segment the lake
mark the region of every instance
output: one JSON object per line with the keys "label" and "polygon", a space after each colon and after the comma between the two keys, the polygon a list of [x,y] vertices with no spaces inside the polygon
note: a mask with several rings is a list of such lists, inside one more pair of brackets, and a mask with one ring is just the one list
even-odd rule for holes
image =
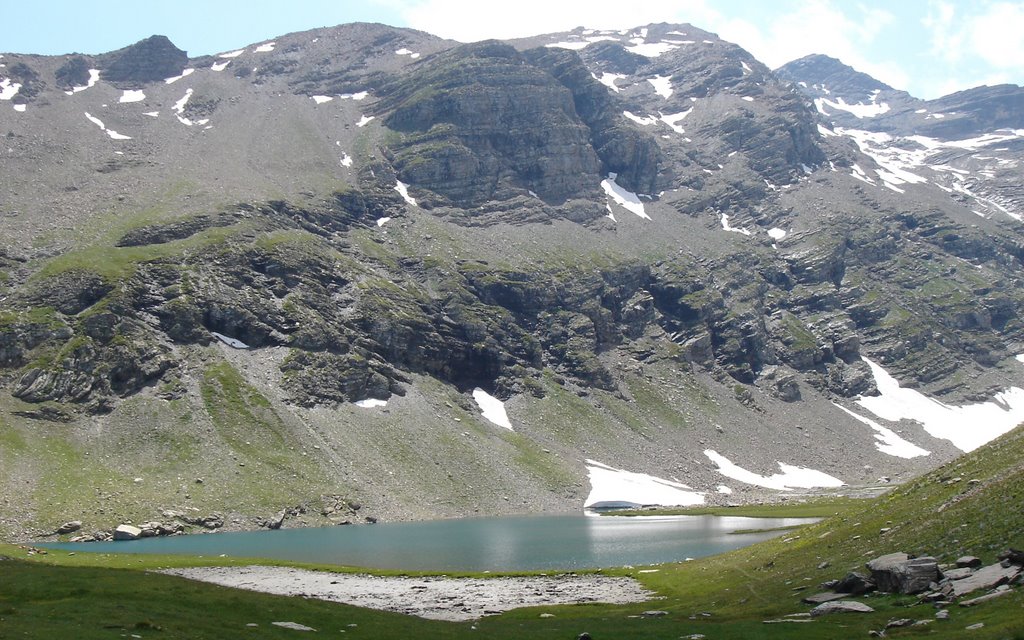
{"label": "lake", "polygon": [[808,523],[815,519],[684,516],[603,517],[583,515],[555,515],[457,519],[244,532],[228,532],[97,543],[48,543],[40,546],[83,552],[159,553],[275,559],[385,569],[416,571],[498,571],[567,570],[667,563],[721,553],[780,535],[780,531],[734,534],[738,530],[775,528]]}

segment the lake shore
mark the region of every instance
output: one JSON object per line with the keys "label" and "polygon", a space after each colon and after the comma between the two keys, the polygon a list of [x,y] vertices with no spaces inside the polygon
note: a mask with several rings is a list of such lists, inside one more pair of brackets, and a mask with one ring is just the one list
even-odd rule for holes
{"label": "lake shore", "polygon": [[204,567],[169,569],[160,572],[194,580],[265,593],[312,598],[446,621],[467,621],[521,607],[599,602],[619,604],[643,602],[655,596],[632,578],[573,574],[519,577],[471,578],[385,576],[338,573],[272,566],[245,566],[241,567]]}

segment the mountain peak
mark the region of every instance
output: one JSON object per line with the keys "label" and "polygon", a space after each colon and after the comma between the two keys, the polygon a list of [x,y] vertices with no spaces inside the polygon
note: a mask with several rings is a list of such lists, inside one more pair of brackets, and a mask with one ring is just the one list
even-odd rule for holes
{"label": "mountain peak", "polygon": [[879,91],[891,91],[893,88],[867,74],[860,72],[839,60],[823,54],[812,54],[789,62],[774,71],[782,79],[792,82],[802,81],[827,88],[832,92],[842,95],[854,95],[859,96]]}
{"label": "mountain peak", "polygon": [[188,63],[188,54],[172,43],[170,39],[162,35],[153,35],[136,43],[101,56],[104,68],[103,77],[110,82],[130,84],[152,82],[179,75]]}

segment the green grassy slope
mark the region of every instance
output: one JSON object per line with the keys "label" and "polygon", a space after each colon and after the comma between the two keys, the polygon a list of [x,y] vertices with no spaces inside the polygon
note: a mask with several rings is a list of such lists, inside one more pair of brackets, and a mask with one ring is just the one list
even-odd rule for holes
{"label": "green grassy slope", "polygon": [[[861,598],[877,611],[866,615],[835,615],[809,623],[767,624],[763,621],[810,610],[798,600],[824,580],[839,577],[877,555],[894,551],[934,554],[943,562],[969,552],[989,562],[1006,546],[1024,547],[1024,430],[1019,429],[876,500],[836,505],[837,515],[774,540],[731,553],[692,562],[660,566],[652,573],[620,568],[605,573],[634,575],[664,597],[638,606],[591,605],[524,609],[470,623],[441,623],[313,601],[266,596],[197,584],[120,567],[166,566],[169,559],[55,554],[0,562],[0,638],[47,637],[110,638],[126,633],[148,638],[287,637],[296,632],[268,626],[272,620],[293,620],[330,633],[377,638],[404,637],[571,638],[586,630],[596,638],[677,638],[697,633],[713,638],[860,638],[894,618],[934,619],[935,608],[907,596],[873,596]],[[1024,595],[1018,586],[1012,595],[974,608],[950,607],[950,620],[936,620],[926,627],[889,630],[887,637],[1024,638]],[[0,552],[14,558],[25,557],[25,549],[0,545]],[[639,614],[653,608],[669,614],[652,619]],[[984,628],[968,631],[966,626],[981,622]],[[541,612],[554,613],[554,618],[539,618]]]}

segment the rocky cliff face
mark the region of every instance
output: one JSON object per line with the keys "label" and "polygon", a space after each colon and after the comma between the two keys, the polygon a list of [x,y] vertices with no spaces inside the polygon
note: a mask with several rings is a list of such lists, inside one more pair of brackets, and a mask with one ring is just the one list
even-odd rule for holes
{"label": "rocky cliff face", "polygon": [[[23,113],[0,102],[9,153],[0,157],[0,206],[8,233],[0,262],[0,487],[25,518],[1,524],[9,531],[52,520],[98,522],[110,512],[64,513],[102,498],[118,518],[154,519],[164,509],[227,513],[226,525],[246,528],[330,499],[354,501],[387,518],[577,508],[587,496],[586,460],[684,481],[715,501],[765,497],[766,487],[732,480],[713,462],[717,453],[769,479],[781,463],[815,468],[857,487],[929,467],[957,450],[940,432],[864,413],[857,400],[880,390],[873,361],[907,385],[950,404],[981,402],[1019,382],[1024,245],[1013,178],[1021,138],[1013,131],[992,131],[975,143],[894,133],[913,118],[938,128],[914,100],[824,58],[790,65],[777,76],[740,48],[689,25],[651,25],[626,33],[580,30],[517,41],[462,45],[382,25],[351,25],[287,36],[224,55],[192,60],[159,36],[104,56],[8,56],[2,77],[21,85],[11,100]],[[1013,122],[1013,91],[996,88],[944,99],[975,128]],[[513,432],[485,420],[473,398],[477,388],[506,403]],[[879,442],[901,436],[929,454],[894,455]]]}

